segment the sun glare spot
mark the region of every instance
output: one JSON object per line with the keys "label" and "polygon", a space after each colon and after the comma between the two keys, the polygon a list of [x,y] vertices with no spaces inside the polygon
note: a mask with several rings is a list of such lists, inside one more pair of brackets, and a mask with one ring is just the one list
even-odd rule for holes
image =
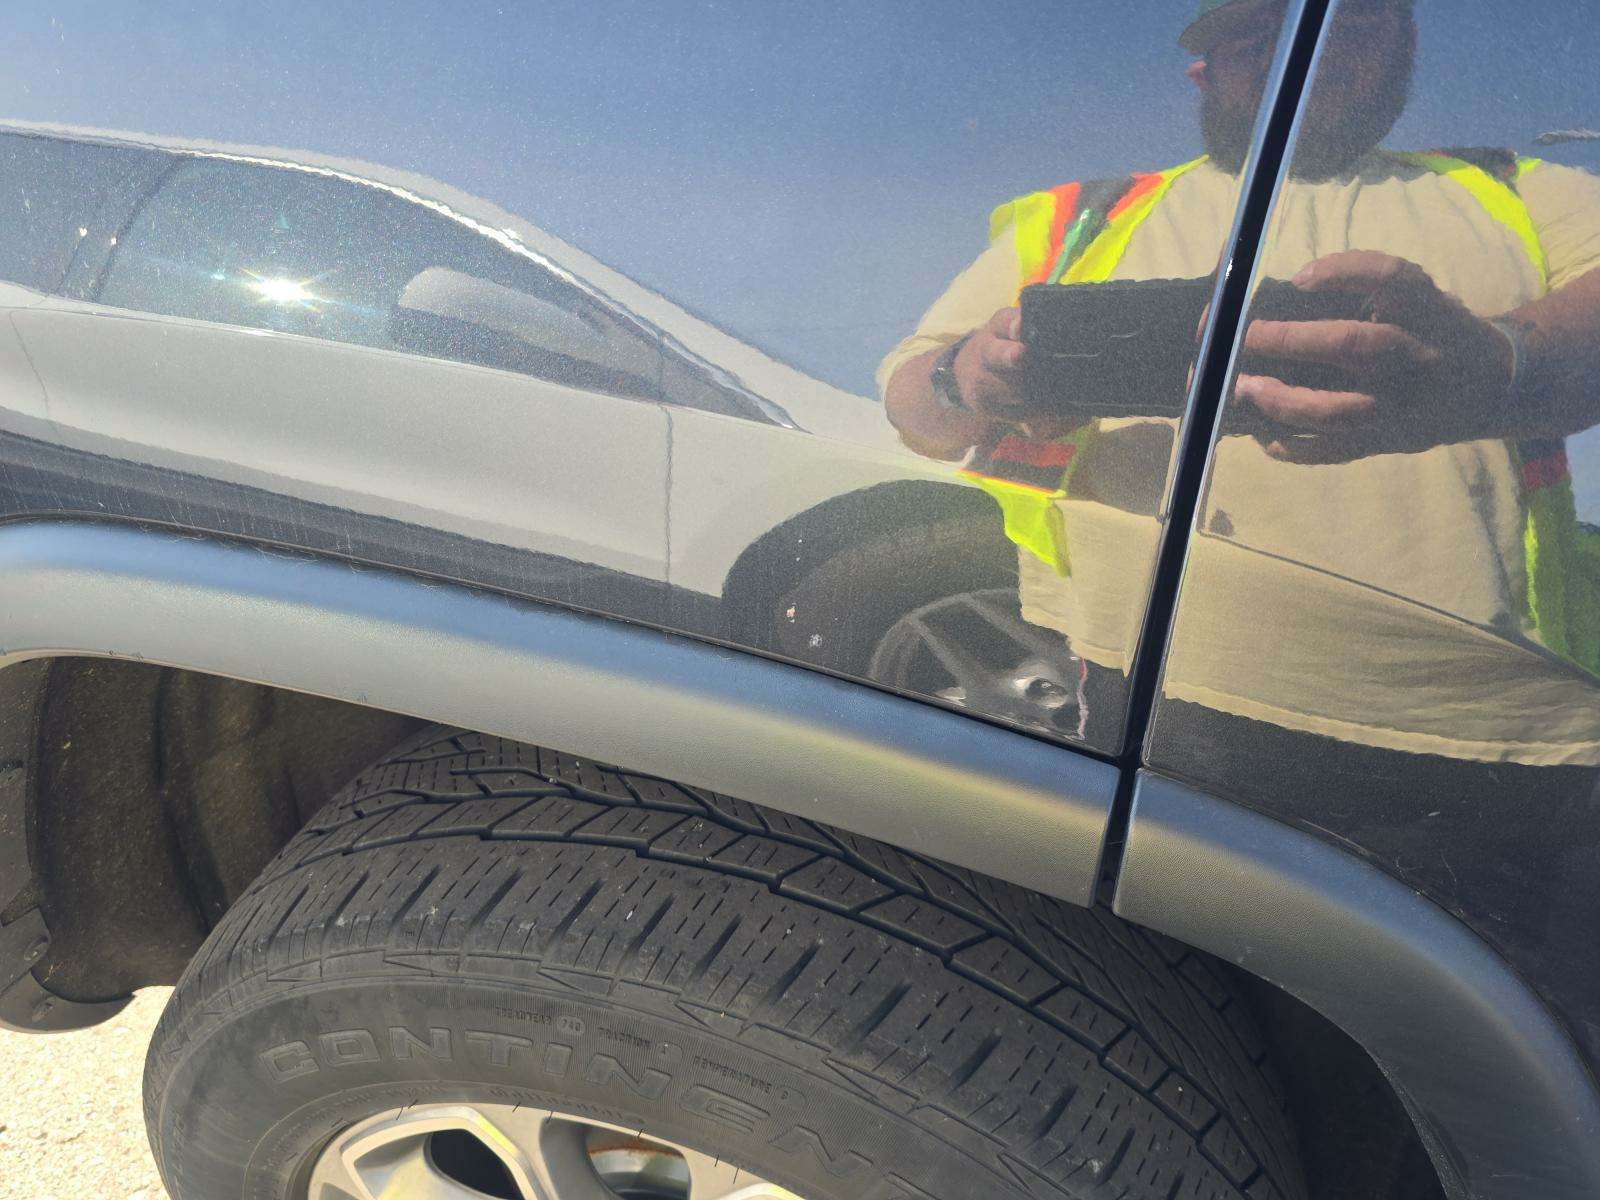
{"label": "sun glare spot", "polygon": [[318,298],[306,288],[306,282],[279,278],[259,278],[251,281],[249,285],[263,301],[278,304],[296,304],[309,306]]}

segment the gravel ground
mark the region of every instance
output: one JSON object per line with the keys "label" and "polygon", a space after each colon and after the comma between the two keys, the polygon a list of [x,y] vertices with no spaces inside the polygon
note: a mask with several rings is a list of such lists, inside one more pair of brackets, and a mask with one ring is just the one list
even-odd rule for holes
{"label": "gravel ground", "polygon": [[147,989],[115,1020],[83,1032],[49,1036],[26,1035],[0,1031],[0,1200],[162,1200],[166,1198],[148,1149],[142,1112],[141,1078],[146,1047],[168,995],[168,989]]}

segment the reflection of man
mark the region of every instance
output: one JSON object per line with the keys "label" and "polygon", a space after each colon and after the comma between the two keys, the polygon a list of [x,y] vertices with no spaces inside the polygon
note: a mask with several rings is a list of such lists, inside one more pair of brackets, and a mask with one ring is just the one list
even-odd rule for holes
{"label": "reflection of man", "polygon": [[[1316,567],[1320,575],[1379,589],[1474,628],[1522,635],[1591,670],[1600,664],[1600,625],[1582,590],[1561,438],[1600,420],[1600,181],[1580,171],[1485,151],[1400,155],[1375,148],[1405,107],[1417,41],[1410,0],[1344,0],[1330,32],[1277,214],[1262,246],[1264,276],[1353,297],[1363,320],[1255,321],[1248,330],[1233,410],[1249,405],[1270,421],[1271,433],[1221,441],[1206,505],[1207,531],[1252,551]],[[1267,0],[1207,0],[1182,43],[1201,58],[1189,73],[1201,90],[1205,159],[1114,187],[1078,183],[1021,199],[996,212],[991,246],[947,291],[879,370],[889,416],[911,449],[948,460],[1009,443],[1015,458],[1066,464],[1047,513],[1019,499],[1006,518],[1022,553],[1024,615],[1067,633],[1082,656],[1117,674],[1129,669],[1171,438],[1168,424],[1105,420],[1067,433],[1055,458],[1027,448],[1051,416],[1032,407],[1021,383],[1029,363],[1014,303],[1023,283],[1203,277],[1214,269],[1236,205],[1242,167],[1285,5]],[[1395,702],[1405,711],[1387,713],[1378,694],[1394,680],[1347,678],[1313,730],[1391,748],[1537,762],[1600,761],[1600,733],[1588,728],[1542,733],[1535,748],[1497,712],[1475,720],[1458,705],[1464,680],[1437,673]],[[1250,653],[1276,619],[1266,607],[1241,619],[1215,613],[1209,642],[1236,657],[1195,667],[1191,698],[1214,707],[1310,730],[1290,680]],[[1261,604],[1316,605],[1303,586]],[[1304,368],[1332,368],[1340,381],[1308,383]],[[1183,694],[1182,661],[1168,667],[1168,691]],[[1437,728],[1418,712],[1443,707]],[[1073,241],[1086,220],[1092,237]]]}

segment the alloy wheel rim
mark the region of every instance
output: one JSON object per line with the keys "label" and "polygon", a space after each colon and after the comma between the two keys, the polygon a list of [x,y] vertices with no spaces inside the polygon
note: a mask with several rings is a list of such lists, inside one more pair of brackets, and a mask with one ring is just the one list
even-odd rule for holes
{"label": "alloy wheel rim", "polygon": [[1083,737],[1085,715],[1080,688],[1080,663],[1068,647],[1064,637],[1034,625],[1022,618],[1016,588],[979,590],[943,597],[904,615],[887,630],[875,648],[868,669],[869,678],[897,689],[936,697],[957,706],[1059,735]]}
{"label": "alloy wheel rim", "polygon": [[795,1194],[707,1154],[634,1131],[579,1117],[517,1106],[469,1103],[438,1103],[391,1110],[358,1123],[336,1135],[318,1155],[311,1170],[306,1200],[802,1200]]}

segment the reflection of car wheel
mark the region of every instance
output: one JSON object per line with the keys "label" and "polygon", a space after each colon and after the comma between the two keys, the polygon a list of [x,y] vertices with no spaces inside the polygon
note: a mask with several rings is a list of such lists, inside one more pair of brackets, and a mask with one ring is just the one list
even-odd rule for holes
{"label": "reflection of car wheel", "polygon": [[1068,736],[1079,733],[1078,663],[1061,636],[1023,621],[1018,604],[1016,548],[998,533],[997,523],[963,518],[904,530],[865,541],[822,562],[785,594],[779,604],[777,639],[782,652],[801,661],[865,677],[898,690],[939,698],[997,717]]}
{"label": "reflection of car wheel", "polygon": [[934,696],[1003,719],[1069,736],[1083,736],[1079,661],[1068,652],[1063,638],[1023,620],[1015,587],[967,592],[937,600],[905,615],[883,635],[869,665],[869,677],[899,690]]}
{"label": "reflection of car wheel", "polygon": [[161,1171],[174,1200],[251,1196],[317,1200],[970,1200],[974,1197],[1301,1198],[1289,1135],[1241,1004],[1207,961],[1110,918],[756,806],[497,739],[435,729],[355,780],[297,836],[221,922],[183,977],[158,1030],[147,1070],[147,1108]]}

